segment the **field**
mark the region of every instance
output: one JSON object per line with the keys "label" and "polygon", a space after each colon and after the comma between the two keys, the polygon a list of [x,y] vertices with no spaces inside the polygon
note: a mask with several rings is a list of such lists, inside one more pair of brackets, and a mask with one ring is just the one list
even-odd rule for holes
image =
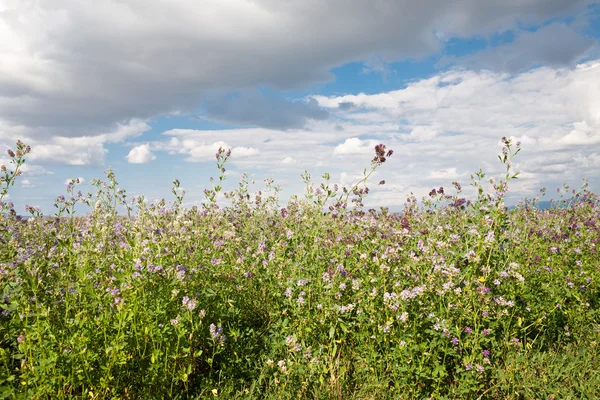
{"label": "field", "polygon": [[[382,399],[463,398],[467,399],[600,398],[600,258],[596,250],[600,235],[600,206],[598,196],[583,186],[578,192],[562,188],[565,198],[547,211],[538,209],[534,198],[508,210],[503,200],[511,180],[517,178],[510,165],[519,148],[505,138],[500,160],[506,167],[506,175],[491,184],[481,171],[472,177],[477,196],[467,201],[459,184],[434,189],[424,201],[409,195],[402,213],[363,209],[367,178],[393,154],[380,144],[363,180],[350,189],[331,184],[326,174],[318,185],[305,173],[306,193],[279,205],[276,187],[268,193],[253,193],[246,177],[235,191],[224,193],[229,205],[218,207],[229,152],[221,151],[215,155],[220,176],[206,193],[205,205],[186,209],[178,180],[173,185],[174,201],[148,204],[141,198],[128,199],[109,169],[105,181],[95,180],[96,193],[78,194],[75,181],[56,201],[57,216],[41,216],[36,207],[26,207],[34,218],[19,218],[6,198],[1,205],[0,233],[0,399],[189,399],[200,398],[251,399]],[[3,177],[0,198],[5,197],[18,175],[29,149],[20,142]],[[90,205],[86,216],[74,215],[75,204]]]}

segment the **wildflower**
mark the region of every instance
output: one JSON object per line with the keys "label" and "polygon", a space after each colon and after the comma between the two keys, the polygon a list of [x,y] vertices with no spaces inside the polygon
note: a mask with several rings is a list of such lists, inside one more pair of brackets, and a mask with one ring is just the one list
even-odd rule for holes
{"label": "wildflower", "polygon": [[481,373],[482,372],[484,372],[485,368],[481,365],[477,365],[476,367],[477,371]]}
{"label": "wildflower", "polygon": [[217,328],[215,324],[213,323],[211,323],[209,327],[209,331],[213,339],[217,339],[220,334],[221,334],[222,330],[222,328]]}
{"label": "wildflower", "polygon": [[472,327],[471,329],[468,325],[465,329],[466,334],[467,333],[471,333],[472,331]]}
{"label": "wildflower", "polygon": [[485,294],[486,294],[490,293],[491,289],[485,286],[479,286],[477,289],[480,293]]}
{"label": "wildflower", "polygon": [[281,360],[277,363],[282,373],[286,373],[287,369],[285,360]]}
{"label": "wildflower", "polygon": [[469,363],[470,364],[466,364],[465,368],[468,372],[469,371],[472,369],[472,365]]}
{"label": "wildflower", "polygon": [[310,346],[309,348],[307,348],[303,356],[306,359],[310,359],[312,357],[311,348]]}
{"label": "wildflower", "polygon": [[451,340],[451,343],[455,346],[457,346],[459,342],[459,339],[457,337],[453,337]]}
{"label": "wildflower", "polygon": [[486,328],[487,329],[483,329],[482,334],[485,336],[487,336],[491,334],[491,330]]}
{"label": "wildflower", "polygon": [[486,349],[485,348],[482,352],[482,353],[485,357],[489,357],[490,353],[490,351]]}
{"label": "wildflower", "polygon": [[184,296],[182,300],[182,306],[190,311],[193,311],[196,307],[196,299],[191,299],[187,296]]}

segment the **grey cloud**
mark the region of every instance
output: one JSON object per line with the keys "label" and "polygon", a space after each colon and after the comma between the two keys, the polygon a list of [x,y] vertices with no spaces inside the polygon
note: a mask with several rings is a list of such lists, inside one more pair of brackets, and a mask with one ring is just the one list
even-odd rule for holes
{"label": "grey cloud", "polygon": [[303,128],[309,120],[324,120],[328,118],[329,112],[321,108],[315,99],[311,99],[307,102],[291,101],[266,97],[255,91],[246,91],[233,96],[219,95],[207,96],[203,102],[203,107],[208,118],[237,125],[248,126],[258,126],[273,129],[284,129]]}
{"label": "grey cloud", "polygon": [[[88,135],[105,130],[107,125],[135,118],[144,119],[175,111],[190,111],[196,109],[201,95],[207,91],[236,91],[258,86],[267,86],[282,90],[332,79],[331,68],[352,61],[362,61],[379,57],[383,62],[429,54],[442,46],[435,33],[442,33],[446,37],[491,33],[499,29],[512,29],[519,23],[538,23],[569,12],[590,2],[586,0],[530,0],[524,5],[522,0],[506,0],[499,6],[496,0],[464,0],[459,3],[442,0],[423,0],[415,3],[411,0],[339,0],[317,1],[295,0],[264,0],[225,2],[220,0],[164,2],[156,0],[103,1],[55,0],[51,2],[15,2],[0,12],[0,38],[0,59],[11,59],[10,63],[0,64],[0,122],[7,126],[36,128],[37,135],[48,137],[48,131],[57,130],[64,136]],[[268,118],[258,118],[251,123],[268,123]],[[292,125],[301,123],[289,116]],[[244,120],[248,116],[228,116]]]}
{"label": "grey cloud", "polygon": [[523,31],[519,33],[514,42],[483,51],[457,60],[457,63],[472,67],[489,69],[499,71],[516,72],[533,66],[540,65],[555,67],[571,66],[585,57],[598,41],[582,36],[563,23],[553,23],[534,32]]}
{"label": "grey cloud", "polygon": [[342,110],[349,110],[355,107],[356,105],[352,102],[341,102],[340,104],[339,102],[338,108]]}

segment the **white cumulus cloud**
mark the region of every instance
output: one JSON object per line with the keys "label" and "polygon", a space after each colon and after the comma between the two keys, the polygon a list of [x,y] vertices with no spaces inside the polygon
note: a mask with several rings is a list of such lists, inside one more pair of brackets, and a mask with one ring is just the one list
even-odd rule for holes
{"label": "white cumulus cloud", "polygon": [[133,148],[126,157],[129,163],[136,164],[140,164],[147,163],[157,158],[153,153],[152,153],[148,144],[143,144]]}
{"label": "white cumulus cloud", "polygon": [[232,149],[232,157],[236,157],[243,158],[255,156],[260,154],[260,152],[258,149],[250,147],[236,147]]}
{"label": "white cumulus cloud", "polygon": [[346,155],[365,154],[373,152],[375,141],[371,140],[364,141],[358,138],[348,138],[343,143],[336,146],[333,151],[333,154],[338,155]]}

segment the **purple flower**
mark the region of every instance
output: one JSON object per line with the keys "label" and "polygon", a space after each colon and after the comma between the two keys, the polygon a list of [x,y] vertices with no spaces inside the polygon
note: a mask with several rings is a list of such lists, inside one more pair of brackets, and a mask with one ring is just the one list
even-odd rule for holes
{"label": "purple flower", "polygon": [[484,349],[482,353],[485,357],[489,357],[490,353],[490,351],[486,349],[485,350]]}
{"label": "purple flower", "polygon": [[285,297],[290,298],[292,297],[292,289],[288,287],[285,292]]}
{"label": "purple flower", "polygon": [[212,324],[209,326],[209,330],[212,338],[215,340],[219,339],[220,341],[224,341],[225,339],[225,337],[221,335],[223,331],[222,327],[218,327],[214,325],[216,324]]}
{"label": "purple flower", "polygon": [[467,326],[465,329],[466,334],[467,333],[471,333],[472,332],[472,328],[471,328]]}
{"label": "purple flower", "polygon": [[468,372],[469,371],[472,369],[472,365],[469,363],[470,364],[466,364],[465,368]]}
{"label": "purple flower", "polygon": [[491,289],[487,287],[483,286],[479,286],[477,290],[484,294],[486,294],[490,293]]}
{"label": "purple flower", "polygon": [[457,346],[459,342],[459,339],[457,337],[453,337],[451,340],[451,343],[455,346]]}
{"label": "purple flower", "polygon": [[187,296],[184,296],[182,300],[182,306],[186,308],[190,311],[193,311],[196,307],[196,299],[191,299]]}

